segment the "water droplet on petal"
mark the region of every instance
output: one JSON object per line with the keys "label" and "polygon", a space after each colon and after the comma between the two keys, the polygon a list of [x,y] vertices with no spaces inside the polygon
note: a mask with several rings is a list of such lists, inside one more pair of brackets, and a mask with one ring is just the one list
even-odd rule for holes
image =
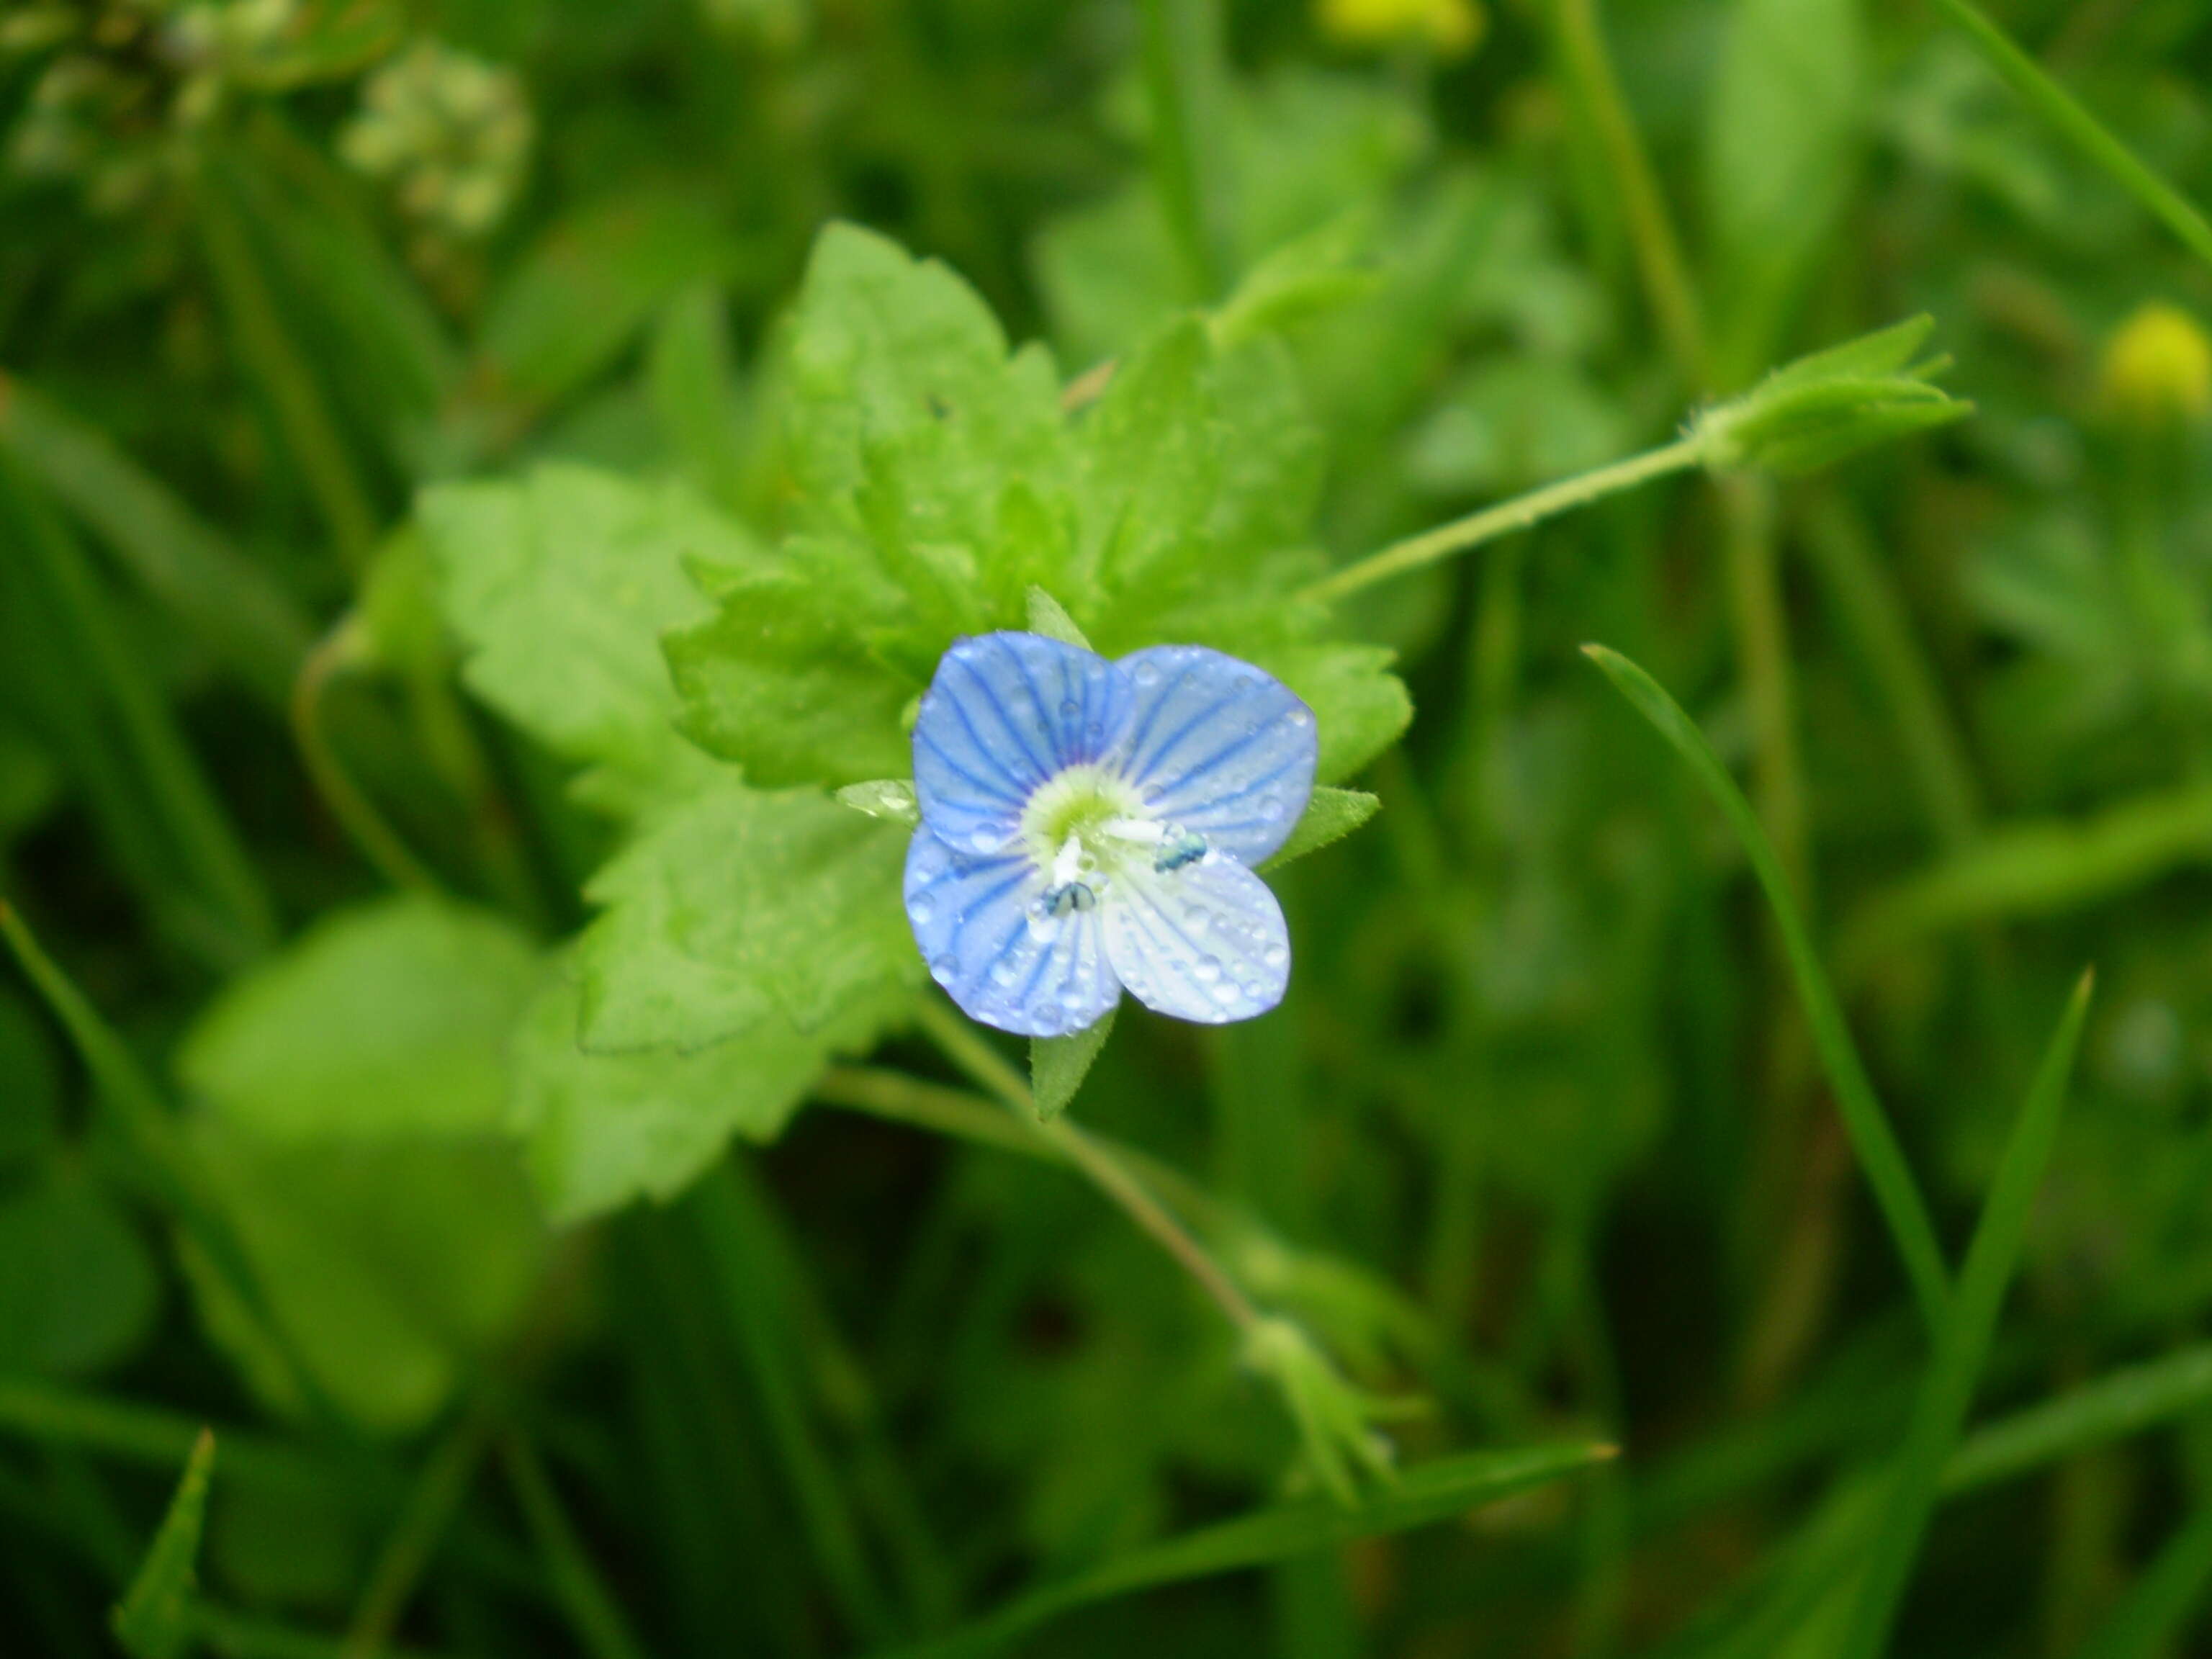
{"label": "water droplet on petal", "polygon": [[1301,707],[1292,710],[1286,717],[1287,723],[1294,729],[1304,729],[1311,724],[1312,717],[1310,711],[1304,708]]}
{"label": "water droplet on petal", "polygon": [[1262,962],[1269,968],[1280,969],[1288,963],[1288,951],[1285,946],[1279,943],[1269,943],[1264,949],[1261,954]]}
{"label": "water droplet on petal", "polygon": [[912,900],[908,906],[908,916],[916,927],[927,926],[934,917],[935,907],[933,902],[927,896],[920,896]]}
{"label": "water droplet on petal", "polygon": [[1131,674],[1134,683],[1139,686],[1148,688],[1158,684],[1161,677],[1159,669],[1156,662],[1148,659],[1137,665]]}
{"label": "water droplet on petal", "polygon": [[1010,958],[1003,957],[994,963],[989,971],[989,979],[995,985],[1003,988],[1012,984],[1016,976],[1016,967]]}
{"label": "water droplet on petal", "polygon": [[1262,796],[1259,805],[1259,815],[1264,822],[1272,823],[1279,822],[1285,814],[1285,804],[1280,798],[1272,795]]}
{"label": "water droplet on petal", "polygon": [[979,827],[970,834],[970,843],[976,851],[986,853],[996,851],[1005,844],[1006,837],[1002,831],[988,825]]}
{"label": "water droplet on petal", "polygon": [[1237,1001],[1240,994],[1239,988],[1226,980],[1211,985],[1211,994],[1216,1002],[1226,1006]]}
{"label": "water droplet on petal", "polygon": [[1198,957],[1194,967],[1194,975],[1201,983],[1211,984],[1221,979],[1221,965],[1216,958],[1208,956]]}

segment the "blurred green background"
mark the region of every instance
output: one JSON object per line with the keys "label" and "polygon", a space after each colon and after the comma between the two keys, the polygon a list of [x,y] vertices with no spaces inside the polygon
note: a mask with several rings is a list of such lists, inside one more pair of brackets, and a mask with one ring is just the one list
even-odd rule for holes
{"label": "blurred green background", "polygon": [[[0,870],[15,966],[0,969],[0,1647],[13,1655],[842,1655],[941,1638],[1068,1656],[2122,1656],[2212,1652],[2212,239],[2166,219],[1927,0],[10,0],[0,15]],[[1035,1158],[883,1120],[869,1079],[957,1074],[903,1033],[861,1069],[800,1054],[767,1106],[671,1122],[648,1063],[592,1122],[655,1176],[594,1194],[599,1142],[549,1176],[551,1098],[520,1103],[510,1041],[621,831],[544,734],[472,697],[414,503],[456,479],[553,479],[541,508],[599,547],[579,465],[679,513],[684,544],[775,528],[775,326],[828,221],[855,220],[955,269],[1073,381],[1182,311],[1258,294],[1320,435],[1318,545],[1346,560],[1485,504],[1668,441],[1690,412],[1802,353],[1923,312],[1972,418],[1812,476],[1665,481],[1358,596],[1346,627],[1397,652],[1418,716],[1360,781],[1384,802],[1374,824],[1279,878],[1298,957],[1286,1009],[1218,1032],[1124,1014],[1074,1112],[1199,1190],[1182,1208],[1255,1298],[1300,1317],[1361,1384],[1431,1402],[1391,1433],[1409,1472],[1466,1451],[1601,1440],[1620,1457],[1502,1500],[1337,1516],[1298,1487],[1291,1423],[1212,1309],[1125,1214]],[[1953,1261],[1962,1260],[2069,986],[2099,972],[2073,1084],[1962,1442],[1909,1440],[1938,1370],[1835,1106],[1771,913],[1722,815],[1575,647],[1625,651],[1680,699],[1747,787]],[[2158,176],[2212,196],[2212,9],[2199,0],[2007,0],[1996,21]],[[1918,1553],[1880,1519],[1916,1445],[1935,1509]],[[1887,1645],[1857,1622],[1889,1537],[1911,1577]],[[982,1622],[1060,1582],[1084,1605],[1042,1628]],[[1149,1547],[1256,1513],[1243,1547],[1170,1559]],[[216,1430],[212,1479],[169,1504],[200,1426]]]}

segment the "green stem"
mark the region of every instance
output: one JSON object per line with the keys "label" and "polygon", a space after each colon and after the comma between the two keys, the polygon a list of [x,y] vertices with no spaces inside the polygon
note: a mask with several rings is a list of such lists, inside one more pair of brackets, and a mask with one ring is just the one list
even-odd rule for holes
{"label": "green stem", "polygon": [[434,893],[441,890],[437,878],[410,849],[346,770],[331,744],[322,720],[325,695],[331,681],[356,659],[357,635],[350,617],[319,642],[302,662],[289,708],[293,734],[303,762],[324,801],[373,866],[395,887]]}
{"label": "green stem", "polygon": [[[1126,1160],[1105,1143],[1085,1133],[1063,1117],[1036,1125],[1036,1136],[1080,1171],[1182,1265],[1239,1330],[1249,1332],[1261,1321],[1247,1297],[1198,1241],[1156,1200]],[[963,1019],[933,998],[922,1003],[920,1018],[925,1033],[951,1060],[1025,1121],[1035,1121],[1030,1089],[1018,1073]]]}
{"label": "green stem", "polygon": [[490,1440],[494,1413],[481,1400],[453,1427],[424,1465],[363,1588],[340,1650],[343,1659],[374,1659],[388,1652],[390,1642],[438,1546],[464,1503]]}
{"label": "green stem", "polygon": [[1731,604],[1752,726],[1754,793],[1761,817],[1801,905],[1809,915],[1814,909],[1803,792],[1795,738],[1788,627],[1780,591],[1771,487],[1763,478],[1732,475],[1720,480],[1725,528],[1725,556]]}
{"label": "green stem", "polygon": [[2197,255],[2212,264],[2212,223],[2197,206],[2156,174],[1969,0],[1936,0],[1938,6],[1972,40],[1998,75],[2092,163],[2105,171]]}
{"label": "green stem", "polygon": [[1656,478],[1698,466],[1705,458],[1705,440],[1693,434],[1657,448],[1543,487],[1394,544],[1309,586],[1298,597],[1313,601],[1332,604],[1373,585],[1534,526],[1553,516]]}
{"label": "green stem", "polygon": [[1595,123],[1617,183],[1620,205],[1653,319],[1686,385],[1703,389],[1710,375],[1708,351],[1698,300],[1656,178],[1623,95],[1606,46],[1595,0],[1552,0],[1554,26],[1573,88]]}
{"label": "green stem", "polygon": [[543,1558],[556,1597],[581,1648],[593,1659],[644,1659],[644,1651],[586,1553],[539,1457],[519,1434],[508,1434],[501,1442],[501,1455],[519,1506]]}

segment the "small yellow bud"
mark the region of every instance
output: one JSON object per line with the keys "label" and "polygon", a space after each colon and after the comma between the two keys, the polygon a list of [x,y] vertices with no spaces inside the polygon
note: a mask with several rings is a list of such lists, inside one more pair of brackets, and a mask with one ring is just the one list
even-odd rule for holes
{"label": "small yellow bud", "polygon": [[2103,402],[2115,414],[2144,425],[2161,425],[2201,417],[2212,410],[2212,339],[2191,315],[2172,305],[2154,301],[2139,307],[2108,339],[2102,359],[2100,381]]}
{"label": "small yellow bud", "polygon": [[1486,32],[1487,19],[1479,0],[1316,0],[1316,19],[1323,34],[1338,44],[1355,47],[1383,47],[1411,43],[1425,44],[1440,57],[1455,58],[1470,53]]}

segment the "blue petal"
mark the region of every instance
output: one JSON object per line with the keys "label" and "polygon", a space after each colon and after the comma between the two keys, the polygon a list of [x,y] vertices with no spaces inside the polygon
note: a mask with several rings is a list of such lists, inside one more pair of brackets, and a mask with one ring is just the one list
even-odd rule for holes
{"label": "blue petal", "polygon": [[1106,960],[1098,908],[1065,905],[1058,915],[1041,912],[1048,880],[1024,855],[966,855],[942,842],[925,823],[912,838],[905,871],[904,898],[915,939],[933,975],[970,1018],[1004,1030],[1032,1036],[1054,1036],[1089,1026],[1111,1008],[1120,997],[1120,983]]}
{"label": "blue petal", "polygon": [[990,851],[1006,845],[1014,833],[1024,803],[1040,784],[1070,765],[1097,759],[1126,722],[1129,689],[1110,664],[1094,654],[1036,634],[1002,632],[960,640],[946,653],[922,702],[913,735],[915,789],[924,823],[957,848]]}
{"label": "blue petal", "polygon": [[1126,988],[1151,1009],[1186,1020],[1217,1024],[1252,1018],[1277,1006],[1288,981],[1290,954],[1286,927],[1278,903],[1264,883],[1238,862],[1217,854],[1176,871],[1140,872],[1116,879],[1102,902],[1107,959]]}
{"label": "blue petal", "polygon": [[1115,664],[1129,682],[1134,703],[1120,755],[1122,771],[1163,818],[1205,836],[1210,845],[1252,866],[1279,848],[1303,812],[1312,789],[1317,752],[1317,732],[1312,711],[1278,681],[1249,663],[1204,647],[1170,646],[1135,652]]}

